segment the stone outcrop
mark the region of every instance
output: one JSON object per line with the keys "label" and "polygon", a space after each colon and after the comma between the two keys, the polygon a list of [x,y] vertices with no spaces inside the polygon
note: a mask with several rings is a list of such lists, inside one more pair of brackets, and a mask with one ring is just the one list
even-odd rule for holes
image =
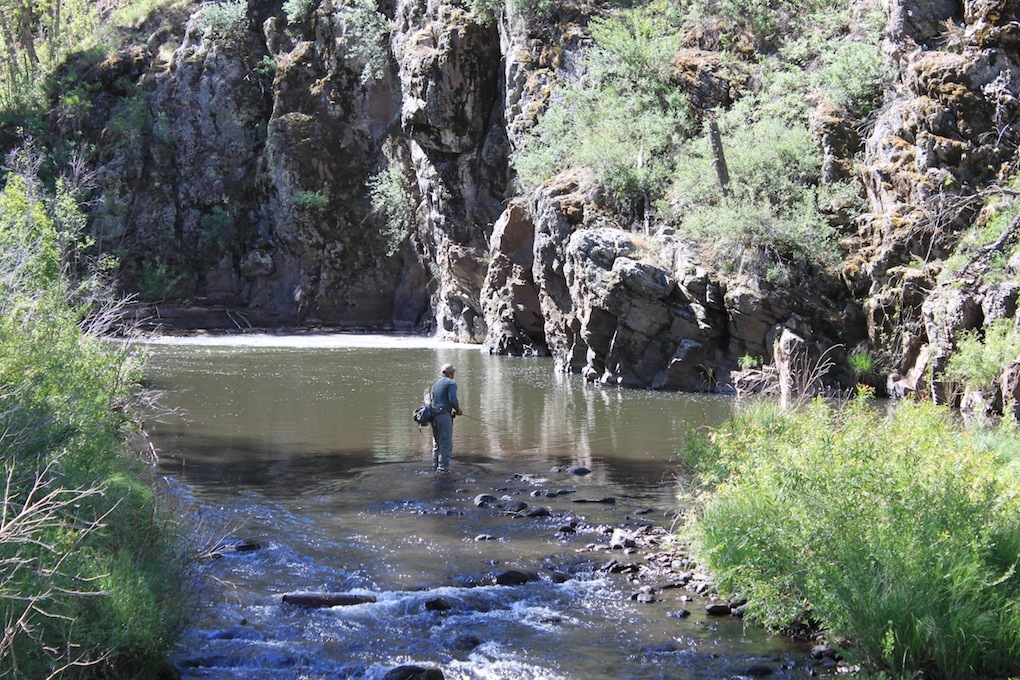
{"label": "stone outcrop", "polygon": [[[246,309],[253,317],[358,328],[427,331],[498,354],[551,355],[560,369],[606,384],[663,389],[731,389],[737,364],[776,363],[776,351],[795,333],[817,356],[828,347],[865,345],[890,358],[886,380],[872,380],[895,396],[924,391],[946,399],[939,381],[960,332],[1017,315],[1020,283],[985,276],[992,251],[973,253],[962,272],[946,280],[945,258],[957,251],[963,230],[993,219],[982,210],[980,192],[1011,169],[1020,109],[1020,10],[1009,0],[887,1],[886,60],[900,75],[867,129],[845,105],[812,101],[811,132],[823,152],[822,181],[860,180],[867,207],[862,215],[835,208],[829,222],[843,233],[846,257],[838,278],[797,265],[781,283],[769,283],[749,249],[731,269],[711,260],[671,231],[624,223],[591,172],[568,168],[525,196],[515,198],[510,164],[559,87],[582,78],[589,17],[606,9],[595,2],[559,2],[537,21],[503,8],[483,19],[453,0],[397,0],[378,4],[372,57],[351,52],[352,20],[338,1],[309,2],[307,14],[289,25],[279,2],[249,0],[247,21],[228,38],[205,31],[202,2],[189,5],[187,26],[166,27],[82,70],[79,78],[94,91],[89,116],[77,120],[55,108],[54,125],[95,145],[102,199],[92,216],[103,247],[128,252],[124,274],[148,298],[174,293],[218,309]],[[721,57],[724,43],[741,54],[764,48],[748,30],[708,20],[694,23],[672,61],[672,84],[688,94],[697,112],[733,106],[755,77],[736,60]],[[998,244],[1013,244],[1020,226],[1011,223]],[[851,11],[866,13],[864,0]]]}

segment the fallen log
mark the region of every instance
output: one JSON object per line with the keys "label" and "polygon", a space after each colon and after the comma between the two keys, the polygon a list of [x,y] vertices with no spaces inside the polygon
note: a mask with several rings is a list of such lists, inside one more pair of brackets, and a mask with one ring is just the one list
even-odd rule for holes
{"label": "fallen log", "polygon": [[372,595],[363,595],[346,593],[303,592],[305,593],[290,593],[282,595],[282,602],[305,607],[315,608],[341,606],[349,606],[376,602],[377,598]]}

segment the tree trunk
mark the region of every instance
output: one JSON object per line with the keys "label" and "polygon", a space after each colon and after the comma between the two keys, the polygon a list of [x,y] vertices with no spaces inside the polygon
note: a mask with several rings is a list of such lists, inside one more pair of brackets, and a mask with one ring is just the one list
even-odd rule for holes
{"label": "tree trunk", "polygon": [[707,126],[710,144],[713,156],[713,160],[723,196],[729,196],[729,186],[730,180],[723,150],[720,133],[717,121],[713,115],[709,114],[707,117]]}

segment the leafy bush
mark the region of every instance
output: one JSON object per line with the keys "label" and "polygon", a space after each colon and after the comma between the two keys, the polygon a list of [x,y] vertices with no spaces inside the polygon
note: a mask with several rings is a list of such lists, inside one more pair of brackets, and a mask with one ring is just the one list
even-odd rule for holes
{"label": "leafy bush", "polygon": [[68,202],[69,189],[60,197],[46,195],[31,168],[38,167],[23,153],[12,161],[0,199],[0,411],[3,415],[0,450],[5,480],[0,528],[0,626],[0,675],[15,677],[154,677],[184,625],[186,610],[176,546],[138,460],[125,454],[124,435],[131,427],[129,409],[139,375],[136,360],[128,350],[82,330],[100,328],[117,309],[93,305],[104,293],[101,279],[71,280],[65,274],[73,260],[71,246],[79,215]]}
{"label": "leafy bush", "polygon": [[288,24],[298,24],[304,22],[311,15],[318,3],[318,0],[286,0],[283,4],[283,10],[286,16]]}
{"label": "leafy bush", "polygon": [[748,615],[774,628],[791,629],[809,620],[826,630],[831,640],[847,640],[848,652],[874,670],[887,670],[897,677],[963,678],[1008,676],[1020,665],[1020,573],[1020,482],[1004,468],[998,452],[955,428],[947,411],[930,404],[903,403],[886,416],[861,399],[841,410],[818,402],[799,412],[786,412],[767,404],[742,413],[709,437],[692,437],[685,455],[713,487],[703,494],[689,528],[700,558],[719,576],[721,586],[749,595]]}
{"label": "leafy bush", "polygon": [[843,44],[833,53],[823,55],[825,65],[811,78],[835,103],[865,114],[875,109],[880,100],[885,84],[890,78],[884,67],[879,44],[851,41]]}
{"label": "leafy bush", "polygon": [[301,209],[322,213],[329,207],[330,194],[327,186],[316,190],[296,190],[294,194],[295,205]]}
{"label": "leafy bush", "polygon": [[853,350],[848,357],[848,366],[853,373],[858,376],[866,375],[872,373],[875,367],[875,363],[874,356],[869,352],[865,350]]}
{"label": "leafy bush", "polygon": [[612,19],[592,19],[593,46],[584,60],[589,74],[584,83],[568,87],[551,102],[524,146],[515,153],[512,162],[522,184],[536,186],[565,166],[585,166],[594,170],[601,181],[611,189],[621,212],[632,217],[645,217],[668,184],[677,150],[693,127],[686,97],[670,84],[671,59],[680,43],[678,31],[659,13],[656,5],[624,11]]}
{"label": "leafy bush", "polygon": [[353,70],[360,72],[360,80],[362,84],[382,78],[389,59],[389,51],[385,40],[390,29],[388,19],[377,8],[375,0],[342,0],[334,10],[333,16],[340,29],[340,40],[347,59]]}
{"label": "leafy bush", "polygon": [[388,255],[393,255],[407,238],[414,226],[414,211],[415,205],[407,177],[398,164],[390,164],[387,168],[372,176],[368,182],[373,214],[381,223],[380,231],[386,239]]}
{"label": "leafy bush", "polygon": [[[520,18],[526,23],[532,23],[541,16],[554,10],[559,3],[555,0],[509,0],[509,10],[512,15]],[[470,11],[480,17],[483,22],[487,23],[492,21],[498,11],[504,7],[504,0],[468,0],[467,5]]]}
{"label": "leafy bush", "polygon": [[238,41],[243,40],[248,31],[249,24],[247,14],[247,0],[221,0],[217,2],[210,2],[203,5],[198,21],[199,25],[208,37],[215,39]]}
{"label": "leafy bush", "polygon": [[1010,362],[1020,359],[1020,331],[1012,319],[998,319],[983,329],[965,332],[958,340],[956,350],[950,358],[942,377],[944,380],[987,391],[993,390],[1001,375]]}
{"label": "leafy bush", "polygon": [[205,250],[212,248],[217,255],[232,248],[235,244],[237,235],[236,210],[227,205],[216,205],[208,212],[202,215],[199,220],[199,228],[197,237],[199,248]]}
{"label": "leafy bush", "polygon": [[821,153],[812,141],[806,126],[767,116],[756,120],[737,121],[722,130],[730,181],[727,193],[714,179],[713,156],[707,138],[687,145],[688,155],[678,166],[673,189],[673,204],[680,208],[680,226],[682,230],[719,247],[721,253],[728,256],[747,247],[773,253],[780,260],[806,259],[828,263],[834,261],[836,254],[836,235],[823,213],[831,189],[818,184],[821,166]]}

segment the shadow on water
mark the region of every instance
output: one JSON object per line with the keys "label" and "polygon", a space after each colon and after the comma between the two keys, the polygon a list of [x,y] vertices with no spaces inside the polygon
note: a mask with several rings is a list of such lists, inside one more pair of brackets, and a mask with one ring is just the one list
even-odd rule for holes
{"label": "shadow on water", "polygon": [[[471,348],[383,341],[352,347],[321,341],[285,346],[154,345],[149,350],[148,376],[162,389],[165,411],[150,418],[149,429],[160,455],[160,470],[179,488],[189,522],[205,535],[249,541],[261,549],[226,552],[201,564],[207,579],[206,605],[176,657],[185,678],[381,678],[391,667],[411,663],[440,667],[447,678],[718,678],[767,667],[776,678],[810,677],[813,666],[805,647],[769,636],[733,617],[711,619],[684,589],[659,589],[654,603],[631,600],[636,585],[604,569],[609,562],[644,559],[607,549],[612,528],[652,523],[669,527],[676,508],[674,479],[681,421],[695,426],[719,424],[730,413],[726,399],[598,388],[553,372],[550,361],[488,357]],[[456,419],[454,470],[446,477],[429,471],[431,436],[409,419],[422,391],[446,361],[456,363],[465,418]],[[282,602],[283,593],[298,592],[349,592],[374,596],[375,602],[311,610]],[[528,518],[474,502],[481,493],[544,509]],[[522,586],[492,585],[495,575],[513,569],[538,576]],[[563,469],[580,464],[592,472],[581,477]]]}

